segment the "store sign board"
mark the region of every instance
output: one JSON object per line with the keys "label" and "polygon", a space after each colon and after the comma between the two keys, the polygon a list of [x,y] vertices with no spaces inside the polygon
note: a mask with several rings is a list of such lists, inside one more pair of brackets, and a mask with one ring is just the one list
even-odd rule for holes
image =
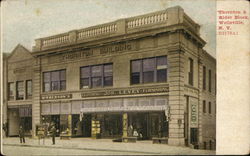
{"label": "store sign board", "polygon": [[189,107],[190,113],[190,127],[194,128],[198,128],[198,99],[194,98],[190,98],[192,97],[188,98],[190,99],[189,103],[190,109]]}
{"label": "store sign board", "polygon": [[44,100],[50,100],[65,99],[71,99],[72,98],[72,94],[58,94],[56,95],[41,95],[41,99]]}
{"label": "store sign board", "polygon": [[70,61],[74,60],[85,59],[87,58],[100,56],[117,54],[126,52],[136,50],[136,43],[134,42],[122,42],[124,43],[119,43],[110,45],[106,45],[99,48],[94,49],[78,48],[73,49],[62,55],[60,60],[63,61]]}
{"label": "store sign board", "polygon": [[164,97],[160,99],[165,102],[161,102],[161,104],[160,106],[158,102],[160,98],[149,98],[143,97],[145,98],[124,98],[122,103],[119,103],[119,105],[113,106],[113,103],[112,103],[107,100],[107,102],[102,102],[102,103],[98,100],[94,101],[91,106],[83,104],[83,107],[81,108],[81,112],[85,113],[98,112],[115,112],[119,111],[119,112],[123,111],[127,112],[132,111],[163,111],[167,109],[168,101],[166,97]]}
{"label": "store sign board", "polygon": [[152,88],[136,88],[122,89],[106,90],[102,91],[88,92],[83,92],[81,95],[82,98],[90,97],[103,96],[111,96],[128,95],[141,94],[156,93],[169,92],[169,88],[167,87],[156,87]]}

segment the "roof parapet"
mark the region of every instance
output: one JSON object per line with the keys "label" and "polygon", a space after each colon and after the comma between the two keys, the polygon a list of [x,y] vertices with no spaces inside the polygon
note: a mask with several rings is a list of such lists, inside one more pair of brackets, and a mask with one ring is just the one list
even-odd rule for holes
{"label": "roof parapet", "polygon": [[177,24],[186,23],[185,25],[191,28],[189,29],[199,35],[199,25],[192,20],[185,14],[183,9],[179,6],[175,6],[177,7],[172,7],[165,10],[155,12],[138,16],[127,18],[121,19],[111,22],[86,28],[75,30],[60,34],[47,37],[41,38],[35,40],[35,45],[32,50],[34,52],[45,50],[53,48],[60,46],[65,46],[82,43],[98,39],[101,39],[109,37],[113,37],[142,31],[159,28]]}

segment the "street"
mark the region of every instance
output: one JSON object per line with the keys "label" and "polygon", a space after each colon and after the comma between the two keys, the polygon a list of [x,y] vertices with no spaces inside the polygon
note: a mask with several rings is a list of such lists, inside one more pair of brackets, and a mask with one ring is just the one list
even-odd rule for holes
{"label": "street", "polygon": [[210,150],[203,150],[193,149],[189,147],[172,146],[164,144],[152,144],[152,141],[148,140],[142,141],[138,141],[135,143],[113,142],[112,143],[112,139],[103,139],[81,138],[72,138],[69,140],[61,140],[60,138],[56,137],[56,144],[52,145],[51,138],[46,138],[43,145],[43,140],[40,141],[40,145],[37,139],[30,138],[26,138],[26,144],[20,144],[19,138],[15,137],[3,138],[3,153],[6,155],[214,155],[216,151]]}
{"label": "street", "polygon": [[35,147],[23,146],[11,146],[7,145],[3,147],[4,155],[10,156],[9,155],[13,156],[18,155],[18,156],[37,155],[145,155],[145,153],[140,153],[124,152],[120,152],[104,151],[86,150],[72,149],[54,148]]}

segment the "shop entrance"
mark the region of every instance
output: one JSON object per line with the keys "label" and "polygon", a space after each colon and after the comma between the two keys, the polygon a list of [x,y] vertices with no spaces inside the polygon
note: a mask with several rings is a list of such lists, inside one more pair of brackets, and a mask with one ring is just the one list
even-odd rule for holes
{"label": "shop entrance", "polygon": [[80,121],[80,115],[78,114],[73,114],[72,117],[72,136],[75,137],[79,137],[83,135],[82,132],[82,121]]}
{"label": "shop entrance", "polygon": [[[82,122],[81,120],[82,126],[82,136],[85,137],[91,137],[91,116],[92,118],[91,114],[84,114],[83,117]],[[80,134],[80,131],[79,132]]]}
{"label": "shop entrance", "polygon": [[51,124],[54,125],[55,125],[56,131],[57,129],[56,136],[58,136],[60,135],[60,115],[51,115]]}
{"label": "shop entrance", "polygon": [[21,117],[20,120],[20,126],[21,124],[24,130],[25,135],[31,135],[32,125],[32,117]]}

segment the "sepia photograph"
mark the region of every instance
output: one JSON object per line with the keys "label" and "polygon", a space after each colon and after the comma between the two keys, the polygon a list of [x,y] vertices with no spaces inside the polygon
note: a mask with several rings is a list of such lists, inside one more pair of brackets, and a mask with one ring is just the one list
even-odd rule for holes
{"label": "sepia photograph", "polygon": [[6,0],[1,2],[1,66],[1,154],[6,155],[216,155],[216,139],[217,97],[216,20],[216,1],[200,0],[140,0],[136,1],[128,0],[35,0]]}

